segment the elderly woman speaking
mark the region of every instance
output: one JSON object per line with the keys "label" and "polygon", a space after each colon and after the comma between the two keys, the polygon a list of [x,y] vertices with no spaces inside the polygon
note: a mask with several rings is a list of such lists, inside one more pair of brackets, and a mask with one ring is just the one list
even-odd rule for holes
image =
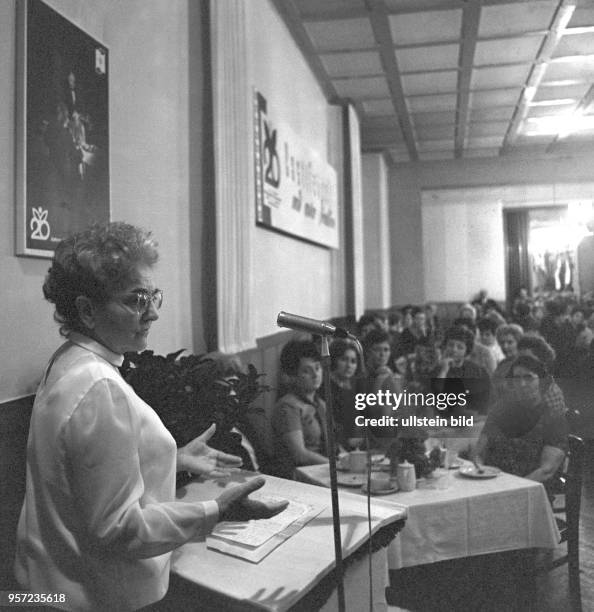
{"label": "elderly woman speaking", "polygon": [[45,298],[55,304],[55,318],[66,341],[53,355],[40,383],[32,413],[28,444],[26,493],[17,533],[16,576],[22,587],[38,593],[56,594],[51,605],[66,610],[134,610],[162,599],[168,588],[171,551],[199,534],[208,532],[219,519],[245,519],[270,517],[285,508],[285,504],[270,505],[247,499],[247,495],[264,484],[262,477],[222,491],[218,499],[201,503],[175,502],[175,476],[178,469],[206,475],[222,475],[241,464],[241,459],[211,449],[206,443],[214,428],[180,449],[153,410],[138,397],[119,374],[124,352],[145,350],[151,325],[157,320],[164,293],[154,285],[152,270],[158,258],[156,244],[148,233],[123,222],[94,227],[59,243],[43,287]]}

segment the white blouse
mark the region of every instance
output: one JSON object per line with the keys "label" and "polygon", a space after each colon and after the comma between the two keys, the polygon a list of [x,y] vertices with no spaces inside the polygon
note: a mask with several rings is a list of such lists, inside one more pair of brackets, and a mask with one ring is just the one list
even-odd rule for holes
{"label": "white blouse", "polygon": [[156,413],[136,395],[117,370],[124,358],[81,334],[72,333],[54,355],[38,390],[32,414],[28,441],[26,491],[17,534],[16,577],[23,588],[38,593],[65,593],[66,602],[51,605],[71,610],[133,610],[157,601],[165,595],[168,587],[171,551],[196,535],[208,533],[219,519],[217,502],[191,503],[175,501],[176,444]]}

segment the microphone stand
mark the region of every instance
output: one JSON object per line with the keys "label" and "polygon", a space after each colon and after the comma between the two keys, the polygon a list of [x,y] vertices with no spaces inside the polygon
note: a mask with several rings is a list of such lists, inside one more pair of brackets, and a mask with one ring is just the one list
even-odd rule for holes
{"label": "microphone stand", "polygon": [[336,577],[338,601],[338,608],[340,612],[345,612],[344,572],[343,565],[338,490],[336,460],[336,448],[331,384],[330,377],[330,361],[328,335],[321,335],[321,350],[326,408],[326,434],[329,465],[334,541],[336,568]]}

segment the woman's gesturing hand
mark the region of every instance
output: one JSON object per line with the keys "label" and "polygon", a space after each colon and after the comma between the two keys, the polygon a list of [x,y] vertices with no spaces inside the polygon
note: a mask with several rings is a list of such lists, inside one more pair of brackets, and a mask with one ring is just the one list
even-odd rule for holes
{"label": "woman's gesturing hand", "polygon": [[283,511],[288,505],[289,501],[271,502],[250,499],[246,496],[262,487],[265,483],[264,477],[257,477],[247,482],[226,488],[216,500],[219,507],[220,520],[231,521],[246,521],[256,519],[265,519],[276,515]]}
{"label": "woman's gesturing hand", "polygon": [[242,464],[242,460],[240,457],[222,452],[212,448],[207,445],[208,440],[214,435],[217,426],[213,423],[206,431],[183,447],[179,448],[177,454],[177,471],[181,471],[185,470],[197,475],[208,477],[224,477],[229,475],[230,473],[238,471]]}

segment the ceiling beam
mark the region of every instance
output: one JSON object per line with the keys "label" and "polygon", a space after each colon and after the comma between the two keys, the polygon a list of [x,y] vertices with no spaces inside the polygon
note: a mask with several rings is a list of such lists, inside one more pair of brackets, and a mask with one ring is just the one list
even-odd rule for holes
{"label": "ceiling beam", "polygon": [[389,24],[387,10],[383,0],[366,0],[366,4],[370,11],[369,17],[376,40],[380,46],[380,55],[382,64],[385,71],[392,100],[404,141],[411,161],[418,161],[418,156],[413,127],[406,103],[400,72],[394,50],[394,45]]}
{"label": "ceiling beam", "polygon": [[529,111],[529,103],[533,98],[544,76],[547,67],[563,35],[564,28],[567,26],[576,7],[577,0],[560,0],[554,14],[548,31],[540,47],[530,72],[522,90],[500,151],[500,156],[508,153],[515,143],[521,126]]}
{"label": "ceiling beam", "polygon": [[[341,5],[337,3],[330,6],[324,6],[323,1],[317,0],[313,8],[304,7],[300,13],[303,20],[309,22],[318,22],[338,20],[358,19],[367,17],[367,10],[362,7]],[[398,6],[387,8],[387,13],[391,15],[410,14],[431,11],[440,11],[462,9],[480,0],[400,0]],[[482,6],[498,6],[502,5],[541,2],[550,2],[550,0],[482,0]]]}
{"label": "ceiling beam", "polygon": [[339,100],[338,94],[327,74],[319,56],[302,22],[298,11],[293,0],[272,0],[273,4],[290,32],[308,64],[320,86],[324,92],[329,102],[335,102]]}
{"label": "ceiling beam", "polygon": [[470,109],[470,87],[481,14],[481,0],[467,4],[463,11],[462,24],[462,37],[459,54],[459,61],[460,71],[458,75],[456,113],[456,123],[454,141],[454,158],[462,158]]}

